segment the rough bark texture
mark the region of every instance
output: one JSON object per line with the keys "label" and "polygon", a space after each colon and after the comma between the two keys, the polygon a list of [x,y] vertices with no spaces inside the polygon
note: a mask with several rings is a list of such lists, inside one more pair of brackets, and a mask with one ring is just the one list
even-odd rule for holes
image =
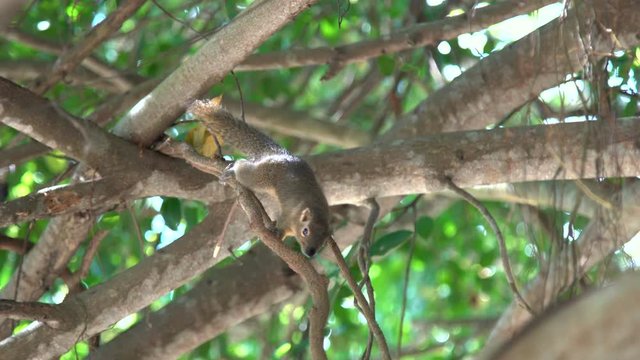
{"label": "rough bark texture", "polygon": [[524,333],[495,354],[481,358],[498,360],[517,359],[565,359],[569,360],[636,359],[638,355],[638,347],[636,334],[640,331],[640,312],[631,310],[637,306],[637,301],[640,296],[640,276],[636,273],[625,275],[605,288],[593,292],[542,317]]}
{"label": "rough bark texture", "polygon": [[571,10],[566,18],[554,21],[499,52],[480,61],[449,84],[430,96],[420,106],[412,116],[408,116],[397,124],[383,139],[404,138],[444,132],[472,129],[481,129],[498,122],[544,90],[562,82],[568,74],[582,70],[589,60],[600,58],[619,48],[630,48],[640,43],[640,14],[635,0],[617,0],[613,1],[579,1],[576,9]]}
{"label": "rough bark texture", "polygon": [[[175,359],[240,322],[267,311],[273,306],[302,290],[301,280],[279,258],[262,244],[253,248],[230,266],[210,270],[188,294],[177,299],[159,311],[151,314],[144,320],[128,331],[126,336],[120,336],[90,354],[89,359]],[[154,329],[167,330],[159,332]]]}

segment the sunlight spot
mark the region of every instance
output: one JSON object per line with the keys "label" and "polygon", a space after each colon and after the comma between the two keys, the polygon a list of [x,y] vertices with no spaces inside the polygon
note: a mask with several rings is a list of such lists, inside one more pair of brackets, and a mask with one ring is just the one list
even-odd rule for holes
{"label": "sunlight spot", "polygon": [[462,70],[459,66],[450,64],[448,64],[444,66],[442,71],[443,75],[447,81],[451,81],[462,74]]}
{"label": "sunlight spot", "polygon": [[493,37],[497,38],[501,43],[498,49],[503,47],[508,43],[516,41],[530,33],[536,29],[548,23],[563,14],[564,8],[561,3],[556,3],[541,8],[529,15],[522,15],[511,18],[497,24],[490,26],[489,30]]}
{"label": "sunlight spot", "polygon": [[624,252],[628,254],[633,260],[633,261],[637,263],[640,262],[640,232],[639,232],[631,238],[631,240],[626,243],[623,247]]}
{"label": "sunlight spot", "polygon": [[478,272],[478,276],[482,279],[486,279],[491,277],[495,275],[496,271],[495,268],[491,267],[484,267]]}
{"label": "sunlight spot", "polygon": [[451,293],[451,289],[449,285],[447,284],[442,284],[437,287],[437,293],[440,298],[447,298]]}
{"label": "sunlight spot", "polygon": [[542,101],[554,108],[564,109],[565,111],[569,111],[573,109],[584,107],[583,99],[589,99],[589,92],[584,81],[582,80],[576,80],[567,82],[555,87],[542,91],[539,97]]}
{"label": "sunlight spot", "polygon": [[450,333],[447,331],[437,326],[434,326],[431,332],[433,337],[437,342],[442,343],[448,341],[450,337]]}
{"label": "sunlight spot", "polygon": [[237,251],[241,253],[247,251],[251,248],[252,242],[249,240],[244,243],[237,248]]}
{"label": "sunlight spot", "polygon": [[382,271],[381,267],[377,264],[372,264],[369,270],[369,276],[371,279],[375,279],[380,275]]}
{"label": "sunlight spot", "polygon": [[443,0],[426,0],[427,5],[432,7],[439,6],[445,1]]}
{"label": "sunlight spot", "polygon": [[354,300],[355,299],[351,296],[344,298],[341,303],[341,307],[345,309],[355,309]]}
{"label": "sunlight spot", "polygon": [[146,103],[151,99],[151,93],[143,98],[137,103],[132,108],[130,111],[130,116],[135,116],[142,110],[146,107]]}
{"label": "sunlight spot", "polygon": [[484,54],[484,48],[487,43],[488,39],[484,32],[476,32],[471,34],[467,33],[458,36],[458,43],[460,48],[469,50],[475,55],[480,55]]}
{"label": "sunlight spot", "polygon": [[158,212],[160,212],[162,206],[163,200],[163,198],[159,196],[152,196],[154,197],[147,198],[145,202],[147,203],[145,204]]}
{"label": "sunlight spot", "polygon": [[175,231],[170,228],[165,226],[161,233],[160,242],[158,246],[159,249],[164,247],[170,244],[179,238],[183,236],[186,230],[186,224],[180,223]]}
{"label": "sunlight spot", "polygon": [[276,358],[280,358],[287,354],[291,349],[292,347],[291,343],[288,342],[281,345],[275,350],[274,355]]}
{"label": "sunlight spot", "polygon": [[133,325],[134,325],[137,320],[137,315],[138,314],[134,313],[125,317],[119,321],[113,326],[118,329],[125,330],[129,328]]}
{"label": "sunlight spot", "polygon": [[566,222],[563,226],[563,237],[568,240],[572,241],[578,238],[581,232],[582,231],[574,228],[573,225],[568,222]]}
{"label": "sunlight spot", "polygon": [[363,325],[366,325],[367,323],[367,321],[364,315],[360,312],[358,312],[357,317],[358,321]]}
{"label": "sunlight spot", "polygon": [[60,287],[58,291],[55,292],[52,296],[52,300],[54,304],[58,304],[62,303],[66,296],[69,292],[67,285],[63,283]]}
{"label": "sunlight spot", "polygon": [[452,49],[450,44],[446,41],[442,41],[438,44],[437,48],[438,52],[439,52],[444,55],[450,54]]}
{"label": "sunlight spot", "polygon": [[242,358],[247,358],[251,353],[251,346],[245,343],[241,343],[239,344],[235,344],[230,347],[230,349],[231,353],[237,357]]}
{"label": "sunlight spot", "polygon": [[328,337],[324,337],[323,342],[323,348],[324,350],[328,350],[330,348],[331,344],[331,342],[329,338]]}
{"label": "sunlight spot", "polygon": [[525,245],[524,252],[527,257],[531,257],[530,258],[535,256],[537,252],[537,247],[533,244],[530,243]]}
{"label": "sunlight spot", "polygon": [[37,30],[42,31],[44,31],[50,28],[50,22],[45,20],[46,21],[42,21],[38,22],[36,26]]}
{"label": "sunlight spot", "polygon": [[116,61],[118,56],[118,52],[114,49],[107,49],[105,52],[105,58],[110,62],[114,62]]}
{"label": "sunlight spot", "polygon": [[102,12],[98,12],[94,17],[91,23],[91,27],[94,27],[106,19],[106,15]]}
{"label": "sunlight spot", "polygon": [[151,222],[151,230],[156,233],[161,233],[163,230],[166,224],[164,218],[161,214],[156,214],[153,218]]}

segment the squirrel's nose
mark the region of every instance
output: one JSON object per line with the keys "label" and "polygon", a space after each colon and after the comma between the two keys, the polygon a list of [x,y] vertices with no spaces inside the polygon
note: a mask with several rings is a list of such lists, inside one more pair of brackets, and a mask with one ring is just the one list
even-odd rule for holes
{"label": "squirrel's nose", "polygon": [[317,250],[315,247],[311,246],[303,249],[303,254],[310,258],[317,254]]}

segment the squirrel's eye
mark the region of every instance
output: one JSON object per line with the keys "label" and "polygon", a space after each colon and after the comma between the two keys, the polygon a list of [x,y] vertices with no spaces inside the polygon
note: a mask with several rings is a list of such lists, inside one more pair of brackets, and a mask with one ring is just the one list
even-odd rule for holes
{"label": "squirrel's eye", "polygon": [[309,234],[309,229],[306,227],[302,229],[301,233],[303,237],[307,237]]}

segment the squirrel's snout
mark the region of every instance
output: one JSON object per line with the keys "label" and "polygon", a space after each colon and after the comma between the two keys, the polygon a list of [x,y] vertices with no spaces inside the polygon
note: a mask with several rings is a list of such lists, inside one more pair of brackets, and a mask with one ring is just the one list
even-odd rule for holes
{"label": "squirrel's snout", "polygon": [[308,257],[311,258],[315,255],[316,255],[317,251],[316,247],[312,246],[308,246],[303,249],[303,254]]}

